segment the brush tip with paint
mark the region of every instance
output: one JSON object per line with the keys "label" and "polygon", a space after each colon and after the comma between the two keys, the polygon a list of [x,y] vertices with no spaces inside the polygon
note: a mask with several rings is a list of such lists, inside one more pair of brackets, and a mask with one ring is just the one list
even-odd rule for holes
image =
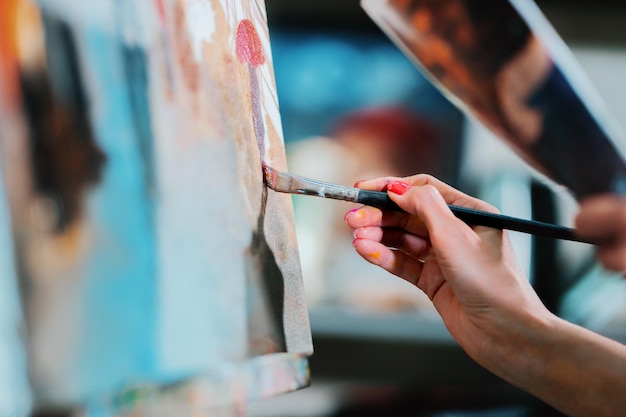
{"label": "brush tip with paint", "polygon": [[267,186],[274,191],[285,193],[310,194],[307,189],[307,184],[313,186],[314,181],[283,172],[273,168],[263,161],[262,160],[262,165],[264,177],[264,181]]}
{"label": "brush tip with paint", "polygon": [[275,190],[277,177],[277,171],[273,168],[269,166],[266,162],[262,161],[261,160],[262,165],[264,181],[267,186],[273,190]]}

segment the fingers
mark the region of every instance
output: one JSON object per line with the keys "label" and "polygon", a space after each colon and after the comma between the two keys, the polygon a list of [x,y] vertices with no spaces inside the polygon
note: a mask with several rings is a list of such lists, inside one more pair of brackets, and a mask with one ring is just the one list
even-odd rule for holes
{"label": "fingers", "polygon": [[394,181],[402,181],[414,187],[427,186],[432,186],[440,193],[446,203],[493,212],[497,212],[496,208],[481,200],[474,198],[463,193],[451,186],[430,175],[424,174],[420,174],[405,178],[393,177],[385,177],[355,182],[355,187],[363,189],[378,191],[386,191],[389,184]]}
{"label": "fingers", "polygon": [[475,233],[452,213],[437,188],[431,185],[426,185],[418,187],[411,187],[401,195],[390,192],[390,197],[401,207],[409,213],[413,213],[420,218],[428,231],[428,235],[434,247],[445,253],[453,250],[455,245],[460,252],[464,252],[470,240],[478,243],[479,239]]}
{"label": "fingers", "polygon": [[[512,299],[521,291],[531,293],[532,289],[517,262],[514,251],[503,230],[485,227],[470,227],[454,215],[447,204],[452,204],[495,212],[494,208],[488,204],[465,195],[431,177],[421,175],[409,178],[413,183],[418,185],[408,186],[395,183],[394,177],[357,183],[361,187],[376,190],[387,190],[389,195],[405,212],[389,212],[370,207],[363,207],[347,214],[346,223],[356,229],[353,245],[358,253],[369,262],[417,286],[430,298],[439,312],[448,315],[451,300],[456,299],[463,305],[480,310],[485,299],[493,300],[493,294],[513,294]],[[503,277],[508,279],[489,280],[486,276]],[[503,297],[508,304],[509,295]]]}
{"label": "fingers", "polygon": [[406,213],[395,211],[383,211],[377,208],[366,206],[352,210],[345,215],[344,220],[349,227],[356,229],[366,227],[382,227],[403,229],[410,233],[422,236],[426,236],[427,232],[423,223],[419,217],[413,216]]}
{"label": "fingers", "polygon": [[[386,177],[363,181],[359,181],[354,185],[363,189],[379,191],[387,190],[391,186],[398,185],[399,181],[413,186],[407,186],[402,190],[410,190],[415,193],[415,189],[426,188],[440,195],[446,203],[497,213],[497,209],[481,200],[471,197],[461,192],[433,177],[424,173],[410,177],[400,179],[396,177]],[[353,228],[372,226],[402,228],[411,233],[421,236],[427,236],[428,232],[421,217],[416,211],[416,206],[408,203],[415,195],[398,200],[390,193],[391,198],[397,203],[403,201],[400,205],[406,213],[390,211],[383,211],[367,206],[348,213],[344,219],[349,226]]]}
{"label": "fingers", "polygon": [[376,227],[355,229],[353,245],[358,253],[367,261],[382,268],[414,285],[424,292],[432,301],[441,293],[441,289],[445,287],[445,280],[436,261],[430,257],[430,246],[426,240],[413,235],[407,234],[399,230],[389,230]]}
{"label": "fingers", "polygon": [[424,258],[428,256],[429,245],[425,239],[415,235],[407,233],[400,229],[392,229],[377,227],[363,227],[355,230],[353,235],[355,239],[365,239],[381,243],[390,248],[401,250],[413,257],[418,258]]}
{"label": "fingers", "polygon": [[[397,179],[390,177],[358,182],[358,186],[375,190],[389,189],[390,198],[396,202],[405,212],[382,211],[378,209],[366,206],[349,212],[345,218],[346,223],[354,229],[366,227],[377,227],[403,229],[406,233],[422,237],[428,237],[437,239],[437,247],[441,245],[441,249],[446,252],[450,246],[455,246],[460,252],[466,252],[463,245],[471,241],[478,245],[480,238],[471,228],[455,217],[447,205],[441,191],[447,194],[449,200],[457,204],[490,211],[496,211],[492,206],[477,199],[467,196],[442,182],[428,175],[417,175],[406,180],[418,185],[410,187],[406,186],[398,187]],[[502,233],[497,233],[496,238],[500,238]],[[404,194],[395,194],[399,192]]]}
{"label": "fingers", "polygon": [[429,185],[409,188],[400,195],[393,192],[390,193],[390,197],[402,208],[409,212],[419,216],[429,229],[436,227],[440,227],[452,221],[456,223],[456,218],[448,207],[442,196],[436,187]]}
{"label": "fingers", "polygon": [[382,177],[374,179],[366,180],[362,180],[355,182],[354,187],[366,190],[379,191],[385,191],[389,182],[403,179],[399,177]]}
{"label": "fingers", "polygon": [[400,277],[413,284],[417,285],[424,266],[423,262],[416,258],[409,255],[405,252],[400,250],[394,250],[377,241],[364,238],[356,238],[353,242],[353,246],[359,255],[372,264],[376,265],[396,276]]}

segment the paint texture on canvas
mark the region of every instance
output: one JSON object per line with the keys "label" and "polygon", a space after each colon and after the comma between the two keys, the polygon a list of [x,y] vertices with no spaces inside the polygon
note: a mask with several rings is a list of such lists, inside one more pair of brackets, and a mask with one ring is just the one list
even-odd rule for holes
{"label": "paint texture on canvas", "polygon": [[0,30],[0,75],[1,161],[12,218],[12,235],[18,265],[15,269],[22,292],[34,396],[44,403],[79,401],[146,382],[162,384],[215,374],[265,356],[299,362],[260,391],[277,393],[307,385],[308,375],[301,364],[312,351],[290,196],[268,192],[262,181],[261,159],[279,169],[287,170],[264,2],[260,0],[170,0],[97,2],[88,6],[79,0],[11,0],[2,15],[7,22]]}

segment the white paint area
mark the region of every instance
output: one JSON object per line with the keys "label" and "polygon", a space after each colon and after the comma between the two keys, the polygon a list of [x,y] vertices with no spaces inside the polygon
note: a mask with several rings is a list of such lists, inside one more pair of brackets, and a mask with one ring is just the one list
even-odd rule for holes
{"label": "white paint area", "polygon": [[207,0],[186,0],[186,16],[188,29],[195,57],[199,62],[202,57],[202,48],[203,42],[209,42],[216,29],[215,14],[210,2]]}

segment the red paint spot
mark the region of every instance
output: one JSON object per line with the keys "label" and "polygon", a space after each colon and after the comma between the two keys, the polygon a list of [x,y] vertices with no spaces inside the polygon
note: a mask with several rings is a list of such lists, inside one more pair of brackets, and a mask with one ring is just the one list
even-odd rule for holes
{"label": "red paint spot", "polygon": [[166,22],[165,6],[164,5],[163,0],[155,0],[155,3],[156,7],[159,17],[159,19],[162,25],[165,26]]}
{"label": "red paint spot", "polygon": [[243,19],[239,24],[236,36],[236,55],[241,63],[250,63],[254,68],[265,63],[265,58],[261,42],[257,32],[252,22],[247,19]]}

